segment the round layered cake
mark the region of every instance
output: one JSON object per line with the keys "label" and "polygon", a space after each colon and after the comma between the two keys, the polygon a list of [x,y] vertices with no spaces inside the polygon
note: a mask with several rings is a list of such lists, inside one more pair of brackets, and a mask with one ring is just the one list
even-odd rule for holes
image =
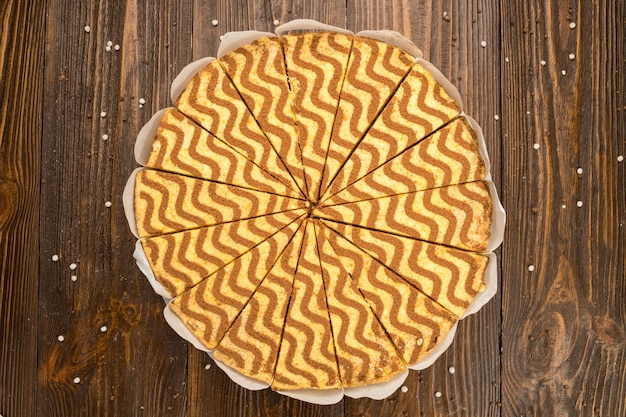
{"label": "round layered cake", "polygon": [[458,93],[430,63],[421,59],[415,50],[377,36],[326,31],[310,31],[261,36],[214,59],[205,59],[180,88],[172,106],[154,116],[137,153],[143,168],[137,170],[129,181],[131,226],[138,237],[138,255],[158,292],[170,300],[167,308],[187,333],[220,363],[237,373],[280,392],[337,391],[386,383],[423,363],[450,334],[458,320],[477,309],[473,304],[489,287],[490,253],[502,238],[493,221],[500,209],[492,182],[481,132],[474,121],[463,113]]}

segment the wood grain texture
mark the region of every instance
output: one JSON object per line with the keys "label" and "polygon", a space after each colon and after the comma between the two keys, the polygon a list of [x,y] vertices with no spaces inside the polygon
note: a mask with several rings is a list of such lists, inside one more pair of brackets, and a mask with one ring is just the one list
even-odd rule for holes
{"label": "wood grain texture", "polygon": [[[626,153],[626,6],[619,0],[552,2],[514,0],[457,2],[393,0],[306,1],[302,0],[131,0],[19,2],[0,1],[0,336],[0,415],[5,416],[301,416],[306,417],[457,416],[626,415],[626,271],[625,263],[626,163],[617,160]],[[274,20],[284,23],[297,18],[311,18],[352,30],[393,29],[409,37],[460,91],[466,112],[481,124],[492,161],[491,172],[509,217],[504,246],[498,250],[500,280],[498,293],[480,312],[460,322],[453,344],[430,369],[410,372],[405,387],[382,401],[346,398],[333,406],[310,405],[267,390],[247,391],[231,381],[210,359],[177,336],[162,319],[163,303],[136,267],[132,255],[135,241],[126,224],[120,197],[127,178],[136,165],[132,152],[137,132],[156,110],[171,105],[169,90],[172,80],[188,62],[217,53],[221,34],[235,30],[274,31]],[[107,40],[121,49],[106,51]]]}

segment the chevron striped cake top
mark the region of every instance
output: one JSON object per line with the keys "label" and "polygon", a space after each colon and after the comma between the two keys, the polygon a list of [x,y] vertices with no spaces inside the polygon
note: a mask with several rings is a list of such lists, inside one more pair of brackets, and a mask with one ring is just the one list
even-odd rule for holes
{"label": "chevron striped cake top", "polygon": [[432,66],[393,44],[365,36],[323,31],[264,36],[210,61],[192,77],[172,107],[156,122],[144,166],[131,177],[131,222],[140,240],[140,255],[146,260],[152,277],[170,296],[169,308],[195,341],[231,370],[267,387],[296,397],[305,392],[351,393],[360,387],[388,384],[443,350],[440,345],[485,289],[490,258],[486,254],[493,246],[493,223],[496,199],[478,125],[462,113],[457,93]]}

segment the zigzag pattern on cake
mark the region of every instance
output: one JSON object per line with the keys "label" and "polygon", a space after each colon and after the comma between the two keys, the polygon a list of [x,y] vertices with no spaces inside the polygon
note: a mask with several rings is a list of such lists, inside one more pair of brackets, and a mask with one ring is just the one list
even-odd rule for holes
{"label": "zigzag pattern on cake", "polygon": [[320,190],[325,190],[329,182],[337,173],[340,167],[360,140],[403,78],[411,68],[414,58],[402,50],[386,43],[360,36],[355,36],[353,43],[345,79],[340,97],[327,154],[323,178]]}
{"label": "zigzag pattern on cake", "polygon": [[414,65],[412,69],[404,80],[400,84],[394,95],[329,186],[322,200],[326,199],[354,182],[407,148],[418,142],[427,135],[435,131],[460,114],[460,109],[454,100],[434,78],[432,74],[418,63]]}
{"label": "zigzag pattern on cake", "polygon": [[134,194],[135,216],[139,237],[147,237],[232,221],[301,208],[304,206],[304,201],[225,184],[217,183],[149,169],[145,169],[137,172]]}
{"label": "zigzag pattern on cake", "polygon": [[298,198],[300,194],[294,191],[275,179],[268,173],[254,164],[238,152],[203,129],[176,109],[169,109],[164,114],[153,142],[151,152],[145,165],[153,168],[195,177]]}
{"label": "zigzag pattern on cake", "polygon": [[323,281],[317,252],[315,231],[312,222],[307,220],[304,241],[295,277],[291,299],[288,311],[274,379],[272,385],[273,390],[310,389],[337,389],[341,387],[329,318]]}
{"label": "zigzag pattern on cake", "polygon": [[265,169],[282,183],[296,191],[297,187],[284,165],[248,109],[217,60],[210,63],[194,77],[177,100],[175,104],[180,111],[195,121],[211,133],[240,152],[257,165]]}
{"label": "zigzag pattern on cake", "polygon": [[352,387],[383,382],[387,381],[405,369],[405,365],[366,301],[328,241],[326,234],[321,224],[316,224],[316,231],[321,265],[335,346],[342,385],[346,387]]}
{"label": "zigzag pattern on cake", "polygon": [[287,35],[282,37],[287,73],[292,92],[296,121],[302,154],[309,201],[318,201],[320,183],[324,167],[331,131],[344,78],[353,36],[336,33],[315,32],[295,35]]}
{"label": "zigzag pattern on cake", "polygon": [[295,210],[226,223],[164,235],[142,239],[142,246],[156,280],[174,297],[185,291],[234,259],[249,250],[281,229],[299,218],[304,214],[304,209]]}
{"label": "zigzag pattern on cake", "polygon": [[306,194],[306,187],[304,177],[302,158],[298,142],[294,111],[289,96],[289,87],[287,81],[284,58],[280,38],[265,37],[257,40],[234,51],[220,58],[221,63],[245,102],[288,170],[302,192]]}
{"label": "zigzag pattern on cake", "polygon": [[268,384],[273,380],[286,315],[304,234],[304,228],[300,228],[274,265],[253,296],[214,351],[214,357],[237,371]]}
{"label": "zigzag pattern on cake", "polygon": [[410,366],[420,361],[454,325],[456,317],[412,286],[398,275],[347,240],[324,226],[322,231],[338,255],[341,263],[348,271],[357,284],[359,289],[386,330],[406,363]]}
{"label": "zigzag pattern on cake", "polygon": [[478,252],[485,252],[489,241],[492,211],[490,192],[486,182],[480,181],[409,193],[319,208],[315,211],[320,217],[332,220],[398,234],[404,236],[447,245]]}
{"label": "zigzag pattern on cake", "polygon": [[402,277],[409,283],[445,308],[457,317],[462,317],[470,303],[478,293],[485,289],[484,274],[489,260],[486,256],[386,233],[343,224],[325,221],[327,226],[336,231],[355,245]]}
{"label": "zigzag pattern on cake", "polygon": [[172,300],[169,305],[172,310],[208,349],[214,349],[263,280],[302,223],[295,221],[274,235],[201,282]]}
{"label": "zigzag pattern on cake", "polygon": [[478,141],[466,118],[461,117],[440,129],[432,135],[400,154],[324,202],[326,206],[417,191],[444,186],[480,180],[486,177],[486,167],[478,149]]}

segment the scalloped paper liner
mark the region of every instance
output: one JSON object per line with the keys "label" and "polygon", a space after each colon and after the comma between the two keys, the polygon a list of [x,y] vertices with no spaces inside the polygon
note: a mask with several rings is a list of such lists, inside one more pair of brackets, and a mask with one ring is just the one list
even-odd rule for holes
{"label": "scalloped paper liner", "polygon": [[[322,405],[334,404],[340,401],[344,395],[353,398],[361,398],[384,399],[396,391],[404,382],[408,375],[408,369],[420,370],[428,368],[446,351],[454,339],[458,320],[450,330],[424,358],[387,382],[329,391],[323,390],[309,390],[277,391],[282,394],[299,400]],[[493,203],[493,211],[490,241],[487,246],[488,263],[485,274],[485,290],[476,296],[460,320],[479,311],[497,292],[497,258],[492,252],[502,243],[506,220],[506,216],[491,178],[489,157],[482,130],[476,121],[461,111],[461,117],[465,117],[477,135],[480,155],[484,159],[487,174],[485,178],[488,182]],[[214,358],[211,350],[207,349],[183,323],[169,307],[170,295],[155,278],[141,244],[141,240],[137,240],[133,255],[140,270],[147,278],[156,293],[162,296],[165,302],[164,315],[167,322],[177,334],[199,350],[206,352],[215,362],[235,383],[249,390],[261,390],[271,386],[244,375]],[[276,29],[276,34],[254,31],[230,32],[225,34],[217,52],[218,58],[240,47],[266,36],[281,36],[290,32],[313,31],[331,31],[355,35],[352,31],[306,19],[299,19],[283,24]],[[356,35],[376,39],[400,48],[415,57],[415,61],[429,71],[455,101],[462,111],[463,105],[461,97],[456,87],[431,63],[423,59],[423,54],[415,44],[400,34],[389,30],[375,31],[360,31]],[[151,149],[153,141],[166,108],[154,114],[138,134],[134,150],[136,162],[140,165],[144,165]],[[175,78],[171,86],[171,98],[174,103],[192,78],[216,57],[206,57],[188,64]],[[137,168],[131,174],[124,189],[123,196],[124,209],[131,232],[138,237],[134,214],[134,188],[136,173],[143,168]]]}

